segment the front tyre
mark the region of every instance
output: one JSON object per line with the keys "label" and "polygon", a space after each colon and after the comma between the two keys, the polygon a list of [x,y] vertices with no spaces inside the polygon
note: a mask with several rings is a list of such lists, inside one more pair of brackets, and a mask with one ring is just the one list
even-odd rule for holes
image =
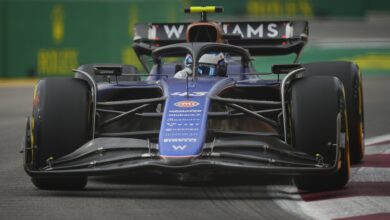
{"label": "front tyre", "polygon": [[352,163],[358,163],[363,159],[365,150],[364,139],[364,113],[363,92],[361,72],[356,64],[349,62],[337,61],[335,62],[321,62],[304,64],[305,70],[305,74],[311,76],[335,76],[342,82],[345,90],[346,104],[346,108],[348,120],[348,126],[350,146],[350,155]]}
{"label": "front tyre", "polygon": [[[313,191],[331,190],[341,188],[348,182],[350,166],[348,136],[347,123],[343,85],[336,77],[326,76],[313,76],[297,80],[292,82],[290,97],[289,109],[291,117],[291,140],[293,147],[311,155],[323,158],[323,162],[332,165],[336,163],[338,168],[335,173],[319,175],[307,175],[294,177],[294,181],[297,187],[302,190]],[[338,143],[340,147],[339,158],[335,158],[335,150]]]}
{"label": "front tyre", "polygon": [[[31,126],[32,132],[32,139],[35,152],[31,153],[32,158],[25,164],[30,164],[31,169],[38,170],[44,169],[48,164],[49,160],[56,159],[66,155],[72,152],[91,139],[92,135],[91,122],[91,93],[87,82],[81,79],[67,78],[46,78],[38,82],[34,95],[33,114]],[[81,189],[85,187],[87,183],[87,177],[52,177],[32,176],[32,182],[38,189],[51,189],[72,190]]]}

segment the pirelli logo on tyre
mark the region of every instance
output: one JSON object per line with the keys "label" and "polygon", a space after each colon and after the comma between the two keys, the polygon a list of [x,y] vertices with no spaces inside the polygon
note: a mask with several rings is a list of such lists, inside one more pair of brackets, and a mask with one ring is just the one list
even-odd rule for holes
{"label": "pirelli logo on tyre", "polygon": [[199,102],[187,100],[183,101],[180,101],[173,104],[176,106],[182,108],[191,108],[199,105]]}

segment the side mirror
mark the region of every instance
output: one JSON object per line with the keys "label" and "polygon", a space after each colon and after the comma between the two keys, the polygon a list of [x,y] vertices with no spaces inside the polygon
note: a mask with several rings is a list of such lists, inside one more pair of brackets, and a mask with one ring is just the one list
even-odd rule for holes
{"label": "side mirror", "polygon": [[122,65],[106,65],[102,66],[94,65],[93,67],[95,75],[112,76],[118,76],[122,75]]}
{"label": "side mirror", "polygon": [[274,64],[276,65],[272,65],[272,73],[277,74],[287,74],[292,71],[303,67],[302,66],[301,64]]}

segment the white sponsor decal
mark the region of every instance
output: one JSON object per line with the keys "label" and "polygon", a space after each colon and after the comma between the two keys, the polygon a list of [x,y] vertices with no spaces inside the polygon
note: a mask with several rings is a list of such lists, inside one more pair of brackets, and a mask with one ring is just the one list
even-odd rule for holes
{"label": "white sponsor decal", "polygon": [[166,143],[184,142],[195,142],[198,140],[195,138],[167,138],[163,139],[163,142]]}
{"label": "white sponsor decal", "polygon": [[199,103],[195,101],[185,100],[183,101],[181,101],[174,103],[175,106],[183,108],[191,108],[199,105]]}
{"label": "white sponsor decal", "polygon": [[156,40],[156,27],[157,26],[153,25],[149,27],[148,35],[148,39],[154,40],[155,38]]}
{"label": "white sponsor decal", "polygon": [[199,118],[168,118],[167,121],[169,122],[173,122],[173,121],[177,122],[182,121],[201,121],[201,119]]}
{"label": "white sponsor decal", "polygon": [[168,128],[164,130],[167,132],[176,132],[191,131],[198,132],[199,130],[199,128]]}
{"label": "white sponsor decal", "polygon": [[175,151],[179,150],[183,150],[188,147],[186,146],[188,145],[172,145],[172,147]]}
{"label": "white sponsor decal", "polygon": [[263,26],[262,24],[258,26],[258,28],[257,29],[253,29],[251,25],[248,24],[247,27],[247,37],[250,38],[251,38],[253,33],[253,35],[257,35],[259,37],[263,37]]}
{"label": "white sponsor decal", "polygon": [[286,37],[287,38],[292,38],[293,36],[293,27],[289,22],[286,26],[286,35],[285,33]]}
{"label": "white sponsor decal", "polygon": [[268,31],[267,36],[271,38],[276,37],[278,36],[277,25],[273,23],[269,24],[267,29]]}
{"label": "white sponsor decal", "polygon": [[178,29],[176,25],[172,25],[170,30],[169,25],[164,25],[164,29],[166,34],[167,34],[168,38],[171,39],[173,34],[174,36],[175,34],[175,36],[178,40],[180,36],[183,31],[184,27],[184,25],[180,25],[179,24]]}
{"label": "white sponsor decal", "polygon": [[169,117],[191,117],[200,116],[200,114],[168,114]]}
{"label": "white sponsor decal", "polygon": [[243,39],[244,37],[244,36],[239,26],[240,25],[236,25],[233,30],[232,34],[240,34]]}
{"label": "white sponsor decal", "polygon": [[[265,36],[271,38],[276,38],[279,34],[277,27],[279,26],[275,23],[270,23],[268,24],[263,24],[255,25],[247,24],[247,26],[241,26],[237,24],[228,29],[229,24],[223,24],[222,30],[223,28],[224,33],[228,33],[229,31],[233,34],[239,34],[243,38],[249,38],[256,37],[261,38]],[[173,39],[171,38],[179,39],[185,29],[185,25],[163,25],[164,30],[166,35],[168,39]],[[154,25],[149,28],[148,35],[148,39],[156,39],[156,28]],[[291,37],[288,34],[287,37]]]}
{"label": "white sponsor decal", "polygon": [[[191,92],[190,91],[189,96],[204,96],[209,92]],[[182,97],[187,96],[187,92],[177,92],[170,94],[173,96],[180,96]]]}
{"label": "white sponsor decal", "polygon": [[185,109],[183,110],[169,110],[169,113],[201,113],[202,111],[203,110],[191,109]]}
{"label": "white sponsor decal", "polygon": [[[279,34],[277,27],[278,27],[276,23],[269,23],[268,25],[264,26],[266,24],[261,24],[257,26],[253,26],[249,24],[247,24],[246,29],[245,31],[245,27],[240,27],[238,24],[234,25],[232,29],[230,29],[232,34],[237,34],[241,35],[242,38],[251,38],[255,37],[260,38],[264,37],[265,35],[270,38],[274,38],[278,36]],[[224,33],[228,33],[229,32],[228,28],[229,24],[224,24],[222,28],[223,28]]]}
{"label": "white sponsor decal", "polygon": [[[261,38],[265,37],[274,38],[279,36],[278,27],[278,23],[262,23],[258,24],[242,24],[240,27],[240,24],[223,24],[222,27],[224,33],[237,34],[241,35],[242,38]],[[180,39],[180,37],[183,37],[187,26],[182,24],[180,25],[168,24],[170,25],[163,25],[163,31],[168,39]],[[148,31],[148,38],[152,40],[158,39],[157,38],[159,26],[151,25]],[[286,25],[286,37],[292,37],[292,26]]]}

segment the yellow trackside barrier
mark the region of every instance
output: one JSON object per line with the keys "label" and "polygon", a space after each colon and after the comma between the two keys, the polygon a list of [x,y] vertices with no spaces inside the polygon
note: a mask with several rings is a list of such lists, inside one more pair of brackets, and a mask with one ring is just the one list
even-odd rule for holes
{"label": "yellow trackside barrier", "polygon": [[0,78],[0,88],[7,87],[32,87],[37,83],[38,79],[4,79]]}

